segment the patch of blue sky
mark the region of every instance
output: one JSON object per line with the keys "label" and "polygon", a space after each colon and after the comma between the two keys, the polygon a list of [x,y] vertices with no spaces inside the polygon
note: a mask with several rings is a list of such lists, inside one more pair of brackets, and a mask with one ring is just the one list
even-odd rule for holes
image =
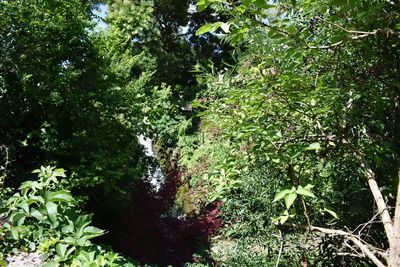
{"label": "patch of blue sky", "polygon": [[108,5],[106,4],[100,4],[94,8],[93,11],[94,16],[93,20],[96,24],[96,26],[94,30],[97,31],[107,30],[108,28],[108,26],[105,20],[108,13]]}

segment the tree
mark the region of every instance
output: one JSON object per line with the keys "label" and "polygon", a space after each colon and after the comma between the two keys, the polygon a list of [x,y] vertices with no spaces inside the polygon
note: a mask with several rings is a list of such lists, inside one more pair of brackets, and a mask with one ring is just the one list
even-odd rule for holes
{"label": "tree", "polygon": [[[197,33],[223,28],[227,32],[225,40],[243,49],[237,67],[221,76],[208,78],[208,82],[214,91],[223,92],[209,101],[205,119],[220,127],[222,140],[229,140],[234,164],[223,164],[226,173],[230,173],[234,182],[243,183],[249,170],[267,168],[270,182],[283,187],[274,198],[277,203],[284,199],[284,211],[275,220],[278,229],[318,231],[332,237],[329,242],[335,243],[334,239],[339,236],[344,242],[336,246],[332,256],[366,257],[378,266],[397,266],[399,247],[395,240],[399,237],[395,196],[398,187],[399,149],[398,135],[399,93],[396,83],[398,75],[398,6],[392,1],[323,1],[316,4],[309,1],[278,1],[274,4],[261,1],[228,2],[224,1],[198,1],[197,6],[201,9],[212,8],[217,12],[231,15],[229,20],[203,26]],[[219,197],[234,198],[236,188],[225,182],[216,182],[217,188],[224,188]],[[338,214],[341,219],[335,225],[360,230],[356,233],[329,227],[329,221]],[[381,217],[381,228],[370,224]],[[309,260],[319,260],[313,256],[309,255]],[[367,228],[371,231],[368,235],[363,231]],[[316,228],[315,224],[327,226]],[[382,232],[387,237],[381,240]],[[288,220],[295,223],[290,227]],[[371,194],[364,194],[367,188]],[[363,220],[370,222],[362,225]]]}
{"label": "tree", "polygon": [[0,2],[1,21],[0,66],[1,93],[0,98],[0,142],[9,149],[9,161],[8,172],[10,177],[18,177],[7,181],[8,185],[17,186],[24,179],[30,177],[29,170],[40,164],[55,162],[66,167],[69,172],[80,174],[64,181],[70,187],[78,188],[86,193],[84,188],[97,186],[95,191],[105,192],[111,203],[123,203],[123,201],[113,201],[114,198],[126,198],[126,194],[119,189],[124,186],[132,186],[147,170],[147,160],[137,140],[137,136],[140,130],[134,126],[140,115],[125,112],[124,108],[131,104],[123,94],[114,87],[115,80],[108,64],[102,56],[93,28],[92,15],[93,2],[89,1],[4,1]]}

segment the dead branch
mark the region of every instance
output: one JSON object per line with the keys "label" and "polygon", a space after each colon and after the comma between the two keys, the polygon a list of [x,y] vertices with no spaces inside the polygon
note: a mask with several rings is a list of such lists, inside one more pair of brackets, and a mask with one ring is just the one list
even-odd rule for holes
{"label": "dead branch", "polygon": [[374,255],[376,254],[381,255],[375,248],[370,245],[367,245],[363,243],[361,239],[357,236],[351,233],[342,230],[330,229],[319,227],[313,226],[309,226],[310,231],[315,231],[319,232],[333,236],[341,236],[348,239],[349,240],[361,250],[363,254],[363,256],[367,257],[379,267],[385,267],[385,265]]}
{"label": "dead branch", "polygon": [[379,187],[375,179],[375,174],[365,159],[363,154],[353,148],[355,156],[359,161],[360,165],[364,172],[368,184],[378,209],[378,211],[381,215],[381,220],[385,230],[390,246],[391,248],[394,244],[393,239],[393,222],[389,213],[389,211],[381,192]]}

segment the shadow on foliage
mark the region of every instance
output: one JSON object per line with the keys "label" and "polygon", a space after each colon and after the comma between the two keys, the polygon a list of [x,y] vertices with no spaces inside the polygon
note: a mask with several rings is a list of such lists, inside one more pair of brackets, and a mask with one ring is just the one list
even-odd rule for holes
{"label": "shadow on foliage", "polygon": [[180,175],[178,171],[170,171],[166,176],[166,180],[157,193],[153,191],[152,186],[149,182],[142,180],[138,182],[134,189],[131,190],[131,205],[124,210],[119,218],[99,218],[99,214],[95,213],[94,219],[97,224],[109,231],[99,242],[108,244],[112,246],[114,250],[132,258],[139,263],[160,266],[181,266],[185,263],[195,261],[194,254],[201,255],[202,259],[207,258],[207,252],[209,248],[208,240],[210,235],[214,233],[221,227],[223,223],[219,216],[218,209],[221,203],[214,203],[207,206],[197,216],[184,216],[186,215],[174,216],[170,211],[174,204],[175,196],[178,188],[181,184],[180,179]]}

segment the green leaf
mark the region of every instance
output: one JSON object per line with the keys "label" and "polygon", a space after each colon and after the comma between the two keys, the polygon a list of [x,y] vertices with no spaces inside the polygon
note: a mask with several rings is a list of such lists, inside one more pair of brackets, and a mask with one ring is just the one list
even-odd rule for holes
{"label": "green leaf", "polygon": [[307,150],[320,150],[321,148],[320,143],[318,142],[313,142],[315,143],[311,143],[306,149]]}
{"label": "green leaf", "polygon": [[53,172],[53,175],[56,177],[66,177],[65,172],[65,170],[61,168],[57,168],[59,169],[55,169]]}
{"label": "green leaf", "polygon": [[52,192],[50,193],[49,198],[48,200],[54,202],[70,202],[74,200],[72,196],[69,192],[65,190],[60,190],[62,191]]}
{"label": "green leaf", "polygon": [[64,239],[64,243],[65,242],[69,244],[76,245],[76,241],[75,238],[74,238],[70,236],[68,237],[67,237]]}
{"label": "green leaf", "polygon": [[216,31],[223,23],[221,22],[214,22],[216,23],[206,24],[202,26],[196,31],[196,35],[200,35],[208,32],[212,33]]}
{"label": "green leaf", "polygon": [[292,187],[292,189],[285,189],[278,192],[275,197],[273,201],[274,202],[278,201],[284,198],[287,194],[292,193],[295,191],[295,187]]}
{"label": "green leaf", "polygon": [[121,256],[117,255],[119,254],[112,251],[111,251],[109,252],[104,256],[111,262],[111,263],[118,259]]}
{"label": "green leaf", "polygon": [[13,228],[12,228],[10,232],[11,233],[11,237],[15,240],[18,240],[19,238],[19,233],[17,229]]}
{"label": "green leaf", "polygon": [[26,202],[22,202],[19,206],[22,208],[25,213],[29,214],[29,210],[30,210],[29,206]]}
{"label": "green leaf", "polygon": [[294,217],[294,215],[290,215],[288,211],[289,210],[285,210],[281,215],[277,217],[272,220],[272,223],[276,223],[279,222],[279,224],[283,224],[284,223],[290,218]]}
{"label": "green leaf", "polygon": [[321,213],[326,212],[328,213],[336,219],[339,219],[339,217],[336,212],[333,211],[329,209],[325,208],[324,209],[320,211],[323,212]]}
{"label": "green leaf", "polygon": [[57,220],[57,212],[58,214],[57,208],[57,204],[53,203],[54,202],[47,202],[46,205],[46,210],[49,217],[52,223],[55,224]]}
{"label": "green leaf", "polygon": [[197,9],[200,12],[207,8],[207,7],[213,3],[218,2],[223,3],[221,2],[226,2],[222,0],[200,0],[196,3]]}
{"label": "green leaf", "polygon": [[246,9],[253,1],[254,0],[242,0],[242,5],[240,6],[242,6]]}
{"label": "green leaf", "polygon": [[310,185],[305,186],[307,187],[302,187],[301,184],[296,191],[297,194],[310,197],[316,197],[313,192],[312,193],[310,189],[313,187],[309,187]]}
{"label": "green leaf", "polygon": [[104,234],[104,231],[96,227],[90,226],[84,228],[83,232],[86,238],[89,239],[94,238],[100,236]]}
{"label": "green leaf", "polygon": [[210,5],[210,2],[205,0],[200,0],[196,3],[197,9],[200,13],[202,11]]}
{"label": "green leaf", "polygon": [[44,218],[43,214],[39,211],[35,209],[32,209],[30,215],[31,213],[31,216],[40,221],[42,221]]}
{"label": "green leaf", "polygon": [[267,9],[275,7],[275,5],[273,5],[269,4],[267,0],[254,0],[252,1],[254,5],[260,8]]}
{"label": "green leaf", "polygon": [[297,198],[297,194],[295,193],[292,193],[288,194],[284,197],[286,208],[289,209],[292,205],[296,199]]}
{"label": "green leaf", "polygon": [[271,162],[278,163],[276,164],[280,163],[280,158],[275,158],[271,160],[273,161]]}
{"label": "green leaf", "polygon": [[315,186],[311,184],[307,184],[304,188],[308,190],[312,189],[312,188]]}
{"label": "green leaf", "polygon": [[17,225],[18,226],[23,224],[25,220],[26,216],[25,213],[21,212],[16,212],[11,215],[11,219],[13,223],[13,225]]}
{"label": "green leaf", "polygon": [[56,249],[57,255],[61,257],[62,258],[64,258],[65,254],[67,250],[68,246],[67,244],[58,243],[56,246]]}

